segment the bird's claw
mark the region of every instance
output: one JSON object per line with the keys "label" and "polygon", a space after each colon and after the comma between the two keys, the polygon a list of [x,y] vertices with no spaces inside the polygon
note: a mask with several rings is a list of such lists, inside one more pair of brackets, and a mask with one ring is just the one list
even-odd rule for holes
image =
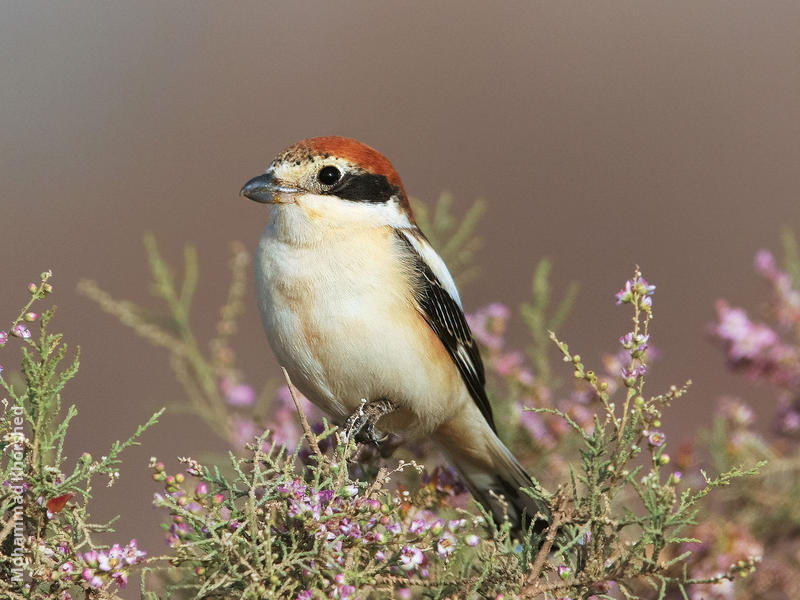
{"label": "bird's claw", "polygon": [[377,447],[383,442],[387,440],[389,436],[378,431],[376,425],[380,418],[396,410],[396,406],[392,401],[380,399],[367,403],[363,400],[359,409],[348,418],[344,426],[345,440],[355,439],[358,443],[371,444]]}

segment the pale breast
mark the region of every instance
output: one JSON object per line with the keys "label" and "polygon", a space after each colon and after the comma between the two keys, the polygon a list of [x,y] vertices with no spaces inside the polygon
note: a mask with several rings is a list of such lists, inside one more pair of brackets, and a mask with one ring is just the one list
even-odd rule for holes
{"label": "pale breast", "polygon": [[454,367],[442,369],[441,364],[452,366],[444,348],[414,308],[401,263],[394,259],[393,231],[377,229],[348,236],[334,236],[312,246],[303,246],[280,241],[267,229],[262,236],[256,259],[257,292],[265,331],[279,362],[287,367],[296,385],[317,405],[340,418],[345,418],[358,408],[362,397],[368,401],[384,397],[399,403],[406,417],[390,419],[396,429],[431,430],[443,420],[459,399],[444,397],[449,391],[460,387],[453,382],[459,377]]}

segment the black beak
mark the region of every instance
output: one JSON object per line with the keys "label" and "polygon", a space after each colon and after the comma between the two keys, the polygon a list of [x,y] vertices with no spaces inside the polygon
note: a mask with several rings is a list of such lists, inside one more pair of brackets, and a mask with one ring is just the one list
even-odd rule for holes
{"label": "black beak", "polygon": [[276,186],[271,173],[267,172],[251,179],[240,189],[240,194],[254,201],[265,203],[274,203],[274,196],[280,191],[278,186]]}

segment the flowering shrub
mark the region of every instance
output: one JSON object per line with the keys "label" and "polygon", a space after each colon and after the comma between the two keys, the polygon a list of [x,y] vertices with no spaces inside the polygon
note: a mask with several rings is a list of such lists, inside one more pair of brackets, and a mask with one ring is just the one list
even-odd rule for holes
{"label": "flowering shrub", "polygon": [[[457,475],[423,442],[402,445],[396,438],[380,450],[346,441],[290,385],[265,384],[259,393],[238,368],[231,342],[241,311],[249,258],[241,245],[233,245],[232,281],[211,342],[204,348],[194,335],[189,316],[198,275],[196,251],[186,248],[184,278],[179,284],[149,236],[146,244],[156,296],[166,305],[166,315],[155,316],[131,303],[114,299],[92,282],[82,282],[79,289],[150,342],[165,349],[191,409],[228,441],[233,451],[223,462],[181,458],[179,471],[153,458],[154,503],[165,517],[166,556],[146,556],[134,541],[101,546],[93,536],[110,528],[89,522],[92,477],[102,475],[114,482],[120,453],[156,421],[159,414],[97,461],[86,452],[69,473],[60,450],[75,408],[59,418],[61,390],[77,370],[77,361],[58,371],[67,351],[60,336],[46,332],[52,311],[40,317],[30,309],[50,293],[49,274],[29,290],[31,301],[0,336],[0,347],[13,342],[23,347],[23,381],[14,385],[0,377],[9,397],[3,418],[0,554],[0,593],[11,598],[114,598],[136,567],[142,569],[142,598],[455,598],[730,598],[737,588],[759,593],[771,572],[773,589],[790,589],[789,567],[794,558],[766,556],[761,570],[736,587],[732,582],[752,573],[764,550],[776,540],[791,550],[798,521],[796,495],[797,456],[790,427],[797,400],[797,343],[783,339],[793,321],[796,283],[763,256],[759,262],[780,298],[772,313],[784,329],[776,331],[723,304],[714,334],[723,341],[735,368],[781,389],[782,444],[769,444],[752,429],[752,411],[736,400],[726,400],[709,440],[716,476],[695,470],[684,447],[673,451],[661,427],[671,404],[687,393],[688,383],[651,396],[644,384],[654,354],[651,337],[655,288],[637,271],[616,295],[616,303],[632,313],[632,325],[596,372],[553,333],[565,319],[578,289],[573,283],[553,306],[547,260],[535,269],[532,297],[520,313],[532,336],[526,353],[509,347],[504,337],[514,318],[506,306],[495,303],[467,316],[481,347],[500,433],[532,472],[543,476],[527,493],[550,505],[554,523],[544,534],[512,539],[509,522],[496,522],[470,499]],[[431,212],[417,211],[458,278],[475,277],[464,258],[480,247],[474,231],[481,209],[477,204],[462,220],[453,217],[446,197]],[[767,495],[749,485],[720,490],[742,476],[758,477]],[[555,346],[567,367],[562,375],[550,359]],[[22,537],[15,530],[16,504],[22,504]],[[698,512],[712,491],[713,515]],[[28,577],[22,582],[15,575],[22,555]],[[560,378],[572,374],[572,385],[561,385]],[[17,484],[20,459],[24,485]],[[30,330],[41,323],[40,337]]]}
{"label": "flowering shrub", "polygon": [[51,272],[41,274],[40,283],[28,285],[29,301],[7,331],[0,331],[0,347],[12,344],[22,349],[22,376],[16,384],[0,372],[0,384],[11,399],[3,398],[3,412],[0,419],[0,507],[3,521],[0,530],[0,597],[12,599],[68,599],[82,597],[115,598],[115,589],[126,586],[130,568],[142,562],[145,555],[134,539],[125,545],[104,546],[94,540],[96,533],[113,531],[108,524],[93,523],[88,512],[93,480],[100,475],[106,477],[110,487],[118,477],[119,454],[127,447],[137,444],[142,433],[156,422],[161,410],[124,442],[116,442],[107,454],[95,460],[88,452],[81,455],[70,471],[63,453],[63,446],[69,424],[79,411],[72,404],[63,415],[60,392],[78,371],[79,352],[63,367],[68,351],[61,335],[50,333],[48,328],[56,307],[48,308],[41,316],[30,309],[52,293]]}
{"label": "flowering shrub", "polygon": [[[708,437],[714,467],[724,469],[733,464],[763,460],[768,462],[756,481],[734,494],[726,492],[718,495],[713,507],[717,516],[698,525],[693,534],[707,543],[689,546],[696,553],[695,572],[709,574],[741,560],[749,553],[764,553],[762,566],[736,588],[730,585],[716,586],[705,592],[710,600],[760,597],[793,598],[800,587],[800,506],[797,501],[800,490],[800,260],[795,239],[788,231],[783,236],[785,258],[781,266],[770,251],[761,250],[755,256],[755,271],[768,285],[770,297],[763,309],[764,321],[753,319],[746,310],[721,300],[717,304],[718,321],[710,326],[710,333],[724,351],[729,367],[755,384],[775,390],[776,406],[771,423],[757,427],[754,410],[739,398],[721,397],[717,418]],[[764,400],[759,412],[768,413]]]}

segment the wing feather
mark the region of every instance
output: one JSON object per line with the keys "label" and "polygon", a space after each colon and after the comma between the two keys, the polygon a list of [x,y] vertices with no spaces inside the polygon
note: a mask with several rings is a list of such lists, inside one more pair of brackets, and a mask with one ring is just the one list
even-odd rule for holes
{"label": "wing feather", "polygon": [[404,257],[411,268],[414,299],[417,309],[441,341],[454,363],[471,396],[492,429],[496,432],[491,406],[485,392],[485,372],[477,345],[472,336],[461,306],[458,294],[452,279],[444,264],[418,229],[396,229]]}

